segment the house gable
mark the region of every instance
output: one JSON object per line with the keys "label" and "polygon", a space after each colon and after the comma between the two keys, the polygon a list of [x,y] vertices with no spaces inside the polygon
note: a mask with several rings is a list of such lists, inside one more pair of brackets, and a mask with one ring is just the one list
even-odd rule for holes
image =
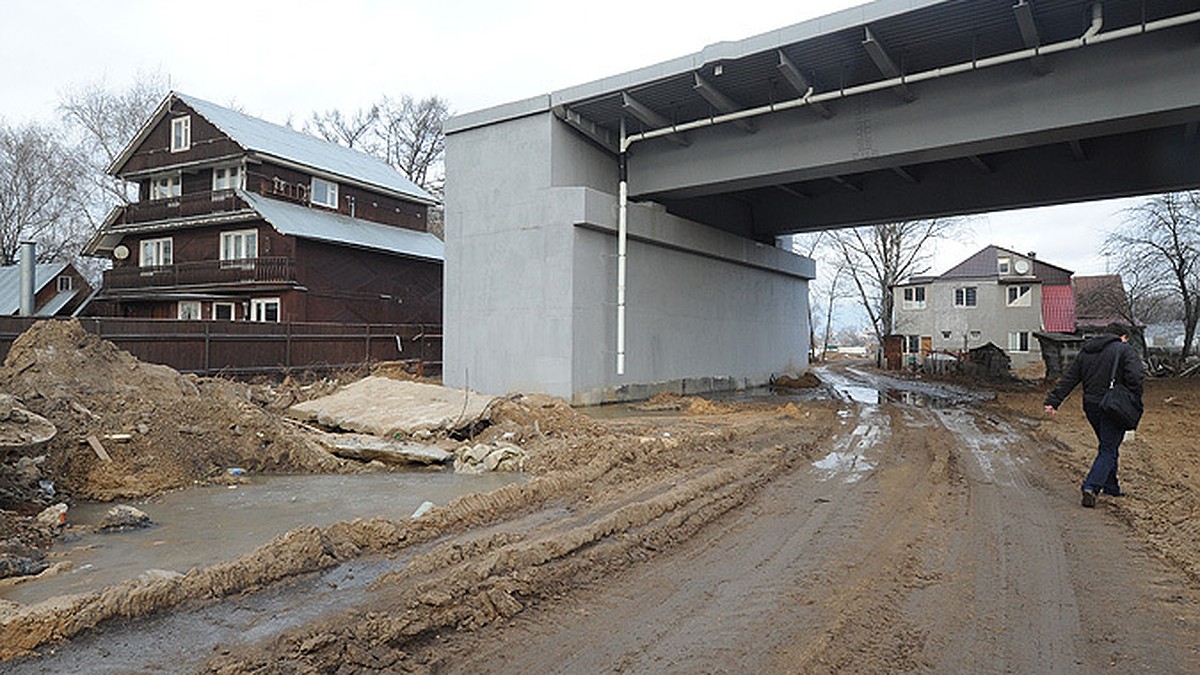
{"label": "house gable", "polygon": [[[216,162],[237,160],[245,154],[245,149],[188,105],[170,95],[108,170],[109,174],[131,180],[136,180],[157,172]],[[190,141],[186,150],[172,150],[172,131],[173,121],[188,118],[190,131]]]}

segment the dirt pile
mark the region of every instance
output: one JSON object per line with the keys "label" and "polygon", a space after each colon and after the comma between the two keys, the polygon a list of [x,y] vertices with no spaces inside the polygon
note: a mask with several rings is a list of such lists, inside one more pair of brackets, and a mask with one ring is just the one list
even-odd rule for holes
{"label": "dirt pile", "polygon": [[257,471],[320,471],[337,469],[341,463],[277,417],[252,402],[248,387],[223,380],[183,376],[166,366],[147,364],[86,331],[75,321],[48,321],[36,324],[14,342],[0,372],[0,391],[19,397],[25,406],[57,427],[58,435],[28,453],[46,457],[38,463],[42,479],[57,492],[81,499],[106,500],[145,497],[213,478],[235,466]]}

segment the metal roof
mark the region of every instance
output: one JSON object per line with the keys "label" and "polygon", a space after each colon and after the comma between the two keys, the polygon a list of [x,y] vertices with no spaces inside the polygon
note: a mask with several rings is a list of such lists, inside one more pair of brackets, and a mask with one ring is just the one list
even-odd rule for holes
{"label": "metal roof", "polygon": [[34,313],[39,317],[49,317],[56,316],[60,310],[64,307],[79,293],[79,289],[74,289],[67,291],[61,291]]}
{"label": "metal roof", "polygon": [[[14,315],[20,311],[21,273],[19,265],[0,266],[0,315]],[[37,263],[35,267],[35,293],[50,283],[67,268],[67,263]]]}
{"label": "metal roof", "polygon": [[1049,285],[1042,288],[1042,323],[1045,331],[1066,333],[1075,331],[1076,315],[1076,306],[1075,295],[1071,287],[1067,285]]}
{"label": "metal roof", "polygon": [[444,244],[435,235],[354,218],[339,213],[294,204],[264,197],[239,189],[237,194],[267,222],[282,234],[430,260],[444,261]]}
{"label": "metal roof", "polygon": [[326,141],[311,135],[257,118],[178,92],[171,94],[197,112],[246,150],[287,160],[320,170],[401,193],[427,203],[436,203],[436,199],[391,166],[372,155]]}
{"label": "metal roof", "polygon": [[357,182],[429,204],[436,204],[437,200],[390,165],[372,155],[336,144],[284,126],[279,125],[179,92],[170,92],[137,134],[107,169],[110,174],[119,175],[122,168],[160,120],[169,114],[173,99],[182,102],[211,123],[247,152],[277,159],[312,169],[316,173]]}
{"label": "metal roof", "polygon": [[[1003,255],[1028,259],[1033,262],[1031,279],[1044,282],[1055,281],[1057,277],[1070,276],[1071,271],[1056,265],[1049,264],[1036,258],[1035,254],[1023,254],[993,245],[989,245],[943,273],[936,279],[971,278],[998,278],[997,258]],[[1057,275],[1051,272],[1057,270]]]}

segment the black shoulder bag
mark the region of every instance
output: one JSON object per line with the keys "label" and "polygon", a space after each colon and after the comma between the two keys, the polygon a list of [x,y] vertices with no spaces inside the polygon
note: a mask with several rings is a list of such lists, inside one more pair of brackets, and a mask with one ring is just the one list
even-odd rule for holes
{"label": "black shoulder bag", "polygon": [[1121,357],[1121,351],[1118,347],[1110,377],[1110,384],[1100,403],[1100,407],[1109,418],[1125,430],[1136,429],[1143,413],[1143,402],[1122,383],[1117,382],[1117,375]]}

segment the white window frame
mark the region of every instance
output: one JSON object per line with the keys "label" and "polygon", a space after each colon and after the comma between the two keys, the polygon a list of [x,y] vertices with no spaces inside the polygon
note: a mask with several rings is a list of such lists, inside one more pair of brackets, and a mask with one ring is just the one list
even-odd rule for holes
{"label": "white window frame", "polygon": [[920,310],[926,308],[926,302],[927,294],[926,287],[922,286],[904,287],[902,297],[902,307],[906,310]]}
{"label": "white window frame", "polygon": [[964,287],[958,287],[954,289],[954,301],[953,303],[955,307],[966,308],[977,307],[978,295],[978,291],[976,286],[966,286]]}
{"label": "white window frame", "polygon": [[[162,267],[173,265],[173,237],[140,240],[139,245],[139,266],[143,268]],[[151,256],[146,256],[149,250]]]}
{"label": "white window frame", "polygon": [[1003,275],[1010,275],[1012,267],[1011,262],[1011,258],[1007,257],[999,257],[997,260],[998,274]]}
{"label": "white window frame", "polygon": [[1027,331],[1014,331],[1008,333],[1009,343],[1009,352],[1014,353],[1028,353],[1030,350],[1030,333]]}
{"label": "white window frame", "polygon": [[[311,180],[310,189],[310,203],[334,209],[338,209],[338,183],[313,176]],[[324,200],[318,198],[319,191]],[[318,186],[323,186],[322,190],[318,191]]]}
{"label": "white window frame", "polygon": [[173,118],[171,121],[171,131],[170,152],[180,152],[189,150],[191,145],[191,134],[190,115]]}
{"label": "white window frame", "polygon": [[[220,236],[220,254],[221,268],[226,269],[234,267],[253,268],[255,260],[258,256],[258,231],[254,229],[222,232]],[[252,242],[247,242],[248,238]]]}
{"label": "white window frame", "polygon": [[[277,323],[281,321],[281,302],[279,297],[273,298],[251,298],[250,313],[247,319],[254,322],[272,322]],[[267,312],[272,305],[274,306],[275,316],[273,320],[267,318]]]}
{"label": "white window frame", "polygon": [[[1011,285],[1006,288],[1006,302],[1008,307],[1031,307],[1032,286],[1023,284],[1021,285]],[[1013,297],[1013,291],[1017,292],[1016,298]]]}
{"label": "white window frame", "polygon": [[59,275],[56,280],[56,288],[57,292],[68,292],[74,289],[73,277],[67,275]]}
{"label": "white window frame", "polygon": [[244,172],[241,164],[231,164],[214,167],[212,171],[212,191],[230,190],[244,187]]}
{"label": "white window frame", "polygon": [[180,172],[175,172],[170,174],[160,174],[151,178],[150,187],[150,200],[158,200],[178,198],[182,195],[182,178]]}
{"label": "white window frame", "polygon": [[[236,316],[236,305],[232,302],[213,302],[212,313],[213,320],[235,320]],[[217,311],[221,308],[227,308],[229,314],[228,318],[220,318]]]}
{"label": "white window frame", "polygon": [[181,300],[177,302],[177,318],[180,320],[200,320],[202,317],[202,305],[200,301],[196,300]]}

